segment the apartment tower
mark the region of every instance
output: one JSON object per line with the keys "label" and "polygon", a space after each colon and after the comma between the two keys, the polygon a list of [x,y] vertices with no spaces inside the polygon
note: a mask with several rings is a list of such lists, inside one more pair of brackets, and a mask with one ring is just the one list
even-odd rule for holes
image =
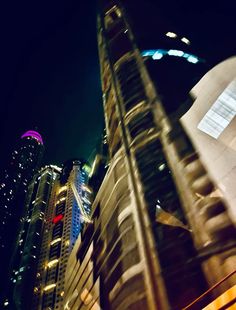
{"label": "apartment tower", "polygon": [[[227,211],[227,207],[221,197],[216,198],[217,188],[213,183],[195,149],[179,122],[179,118],[191,104],[188,95],[191,84],[177,92],[172,83],[168,85],[170,91],[176,91],[176,97],[181,99],[178,103],[172,95],[173,105],[167,103],[168,93],[161,87],[161,96],[157,93],[158,79],[154,79],[158,72],[151,71],[149,65],[145,66],[144,57],[154,56],[154,60],[165,60],[160,74],[173,58],[178,59],[180,66],[186,62],[194,67],[202,61],[194,54],[170,48],[140,51],[124,10],[118,1],[100,1],[101,5],[98,21],[98,41],[107,141],[110,155],[109,168],[92,206],[92,221],[83,230],[70,257],[66,275],[66,286],[64,310],[87,309],[180,309],[186,306],[205,291],[208,287],[219,281],[219,273],[222,277],[228,274],[228,269],[221,267],[225,252],[219,257],[216,252],[212,251],[213,245],[233,241],[235,237],[235,229]],[[225,222],[211,230],[211,223],[218,219],[218,211],[224,215]],[[232,262],[228,265],[232,270]]]}
{"label": "apartment tower", "polygon": [[55,309],[62,309],[65,283],[65,272],[69,255],[72,250],[76,240],[85,221],[89,221],[90,203],[89,197],[91,192],[86,186],[88,178],[87,165],[78,160],[71,160],[65,163],[59,176],[55,183],[50,197],[50,201],[48,207],[48,213],[46,216],[45,226],[43,232],[42,239],[34,288],[34,295],[32,309],[38,310]]}

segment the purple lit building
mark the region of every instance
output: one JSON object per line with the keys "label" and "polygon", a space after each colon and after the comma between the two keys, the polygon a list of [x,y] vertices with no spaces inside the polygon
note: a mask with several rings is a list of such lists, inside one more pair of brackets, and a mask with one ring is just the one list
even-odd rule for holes
{"label": "purple lit building", "polygon": [[[1,266],[0,273],[2,278],[4,274],[7,274],[10,258],[13,252],[13,246],[21,219],[24,213],[23,207],[24,205],[25,194],[30,181],[39,167],[44,149],[42,137],[39,133],[33,130],[29,130],[22,135],[17,145],[11,155],[9,161],[6,165],[6,168],[0,180],[0,244]],[[0,290],[2,293],[2,287]]]}

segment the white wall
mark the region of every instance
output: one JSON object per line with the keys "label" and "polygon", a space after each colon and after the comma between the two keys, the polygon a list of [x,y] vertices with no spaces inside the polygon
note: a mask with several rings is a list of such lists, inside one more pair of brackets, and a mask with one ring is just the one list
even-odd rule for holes
{"label": "white wall", "polygon": [[[217,139],[204,132],[197,128],[200,122],[208,111],[231,82],[236,79],[236,57],[232,57],[219,64],[207,73],[194,87],[190,92],[194,99],[194,104],[185,115],[181,118],[181,122],[200,155],[215,183],[220,189],[229,207],[229,211],[233,221],[236,225],[236,117],[234,117],[228,126],[224,130]],[[235,110],[236,108],[236,88],[234,88],[233,98],[233,105],[235,99]]]}

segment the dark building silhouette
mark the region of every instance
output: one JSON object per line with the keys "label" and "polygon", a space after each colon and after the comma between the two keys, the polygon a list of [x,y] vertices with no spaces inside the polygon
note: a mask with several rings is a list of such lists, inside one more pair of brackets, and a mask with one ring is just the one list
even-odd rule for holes
{"label": "dark building silhouette", "polygon": [[[16,235],[20,226],[21,218],[24,214],[25,211],[24,206],[24,202],[27,189],[29,183],[38,169],[41,161],[44,149],[42,138],[38,132],[30,130],[23,134],[17,145],[12,153],[9,161],[1,178],[0,185],[0,244],[1,266],[0,272],[2,277],[7,274],[12,255],[14,252],[14,243],[16,240]],[[1,285],[4,283],[1,280]]]}

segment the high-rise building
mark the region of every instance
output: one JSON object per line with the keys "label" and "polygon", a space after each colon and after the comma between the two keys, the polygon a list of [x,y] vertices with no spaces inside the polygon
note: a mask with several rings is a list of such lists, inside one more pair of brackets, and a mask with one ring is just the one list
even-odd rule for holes
{"label": "high-rise building", "polygon": [[41,238],[44,232],[44,228],[46,224],[46,220],[52,211],[49,207],[51,194],[56,181],[59,177],[61,170],[61,168],[54,166],[47,166],[42,168],[39,173],[35,175],[28,188],[25,204],[26,212],[23,218],[16,246],[16,251],[15,258],[13,262],[11,278],[12,285],[9,293],[9,297],[7,301],[10,309],[30,309],[32,300],[31,296],[33,291],[37,268],[41,247]]}
{"label": "high-rise building", "polygon": [[[217,196],[218,188],[213,182],[191,142],[179,122],[179,117],[193,104],[187,93],[196,82],[197,74],[194,69],[204,62],[194,54],[188,51],[189,40],[181,36],[177,44],[186,44],[186,49],[167,46],[146,47],[142,52],[138,29],[133,33],[124,10],[116,1],[100,1],[102,5],[98,20],[98,39],[106,130],[110,157],[109,168],[92,206],[92,221],[82,232],[70,257],[66,275],[65,310],[88,309],[183,309],[210,286],[215,284],[233,270],[232,258],[236,254],[231,245],[235,238],[235,229],[228,213],[227,206],[221,197]],[[224,215],[226,225],[218,225],[212,230],[212,225],[217,219],[218,211]],[[181,69],[184,79],[176,81],[169,75],[174,65],[175,77]],[[177,40],[175,33],[166,31],[162,34],[169,40]],[[139,18],[140,29],[143,27],[142,18]],[[153,57],[150,63],[145,57]],[[226,288],[218,287],[218,293]],[[186,77],[188,81],[187,87],[184,81]],[[223,283],[229,287],[230,281]],[[224,255],[231,258],[224,260]],[[165,75],[163,85],[161,78]],[[203,307],[198,304],[198,310]],[[160,84],[160,95],[158,91]]]}
{"label": "high-rise building", "polygon": [[27,212],[22,225],[18,241],[18,255],[21,259],[17,266],[14,266],[13,274],[11,279],[14,284],[13,295],[13,304],[11,308],[11,300],[5,300],[9,305],[10,309],[34,309],[40,310],[53,309],[61,309],[61,305],[63,301],[64,281],[64,275],[68,257],[72,249],[80,231],[85,221],[89,221],[90,209],[90,200],[91,192],[87,185],[88,180],[89,166],[85,163],[78,160],[70,160],[64,164],[62,168],[54,166],[47,166],[39,172],[29,186],[27,200]]}
{"label": "high-rise building", "polygon": [[[0,272],[2,277],[7,274],[10,258],[13,251],[13,244],[16,238],[16,234],[20,224],[20,219],[24,213],[24,202],[26,191],[30,181],[33,177],[39,167],[42,157],[44,148],[42,138],[38,132],[34,131],[28,131],[22,135],[17,145],[11,155],[10,159],[2,177],[1,176],[0,189],[0,245],[1,265]],[[4,289],[1,288],[1,294]]]}
{"label": "high-rise building", "polygon": [[90,191],[86,185],[88,176],[86,166],[76,159],[65,164],[59,179],[55,185],[50,208],[52,210],[51,216],[47,218],[44,234],[42,240],[41,252],[37,272],[38,276],[36,281],[34,290],[35,294],[34,303],[31,309],[40,309],[45,310],[49,308],[54,309],[62,309],[65,281],[65,272],[68,258],[81,229],[82,219],[89,222],[90,203],[89,199]]}

